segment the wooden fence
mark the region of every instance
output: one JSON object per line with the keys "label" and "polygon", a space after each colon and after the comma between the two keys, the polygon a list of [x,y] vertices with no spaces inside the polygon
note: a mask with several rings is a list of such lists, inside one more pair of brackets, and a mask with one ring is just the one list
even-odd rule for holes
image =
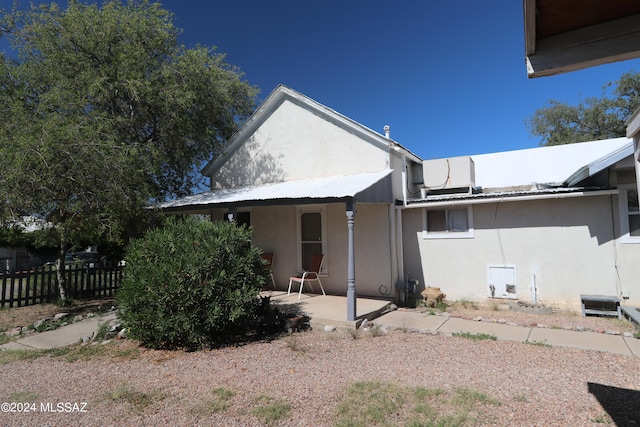
{"label": "wooden fence", "polygon": [[[55,269],[44,269],[39,270],[0,274],[0,307],[18,307],[51,302],[55,301],[59,294],[58,286]],[[65,275],[67,282],[68,297],[76,299],[113,296],[121,281],[124,267],[118,266],[105,267],[104,266],[90,267],[82,265],[68,265],[65,271]]]}

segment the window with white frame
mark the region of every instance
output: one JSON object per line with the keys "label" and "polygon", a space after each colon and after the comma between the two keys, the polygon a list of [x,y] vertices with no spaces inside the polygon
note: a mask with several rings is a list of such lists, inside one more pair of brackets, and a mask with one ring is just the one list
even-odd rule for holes
{"label": "window with white frame", "polygon": [[423,238],[473,238],[472,210],[471,206],[463,206],[465,207],[424,209],[423,212]]}
{"label": "window with white frame", "polygon": [[[326,240],[326,226],[325,209],[318,207],[307,207],[298,209],[298,224],[297,228],[298,242],[298,270],[307,270],[311,267],[311,263],[314,255],[318,253],[326,254],[327,241]],[[327,260],[326,257],[321,268],[321,274],[327,274]]]}
{"label": "window with white frame", "polygon": [[633,184],[628,186],[619,186],[619,202],[620,220],[621,242],[625,243],[640,243],[640,208],[637,187]]}

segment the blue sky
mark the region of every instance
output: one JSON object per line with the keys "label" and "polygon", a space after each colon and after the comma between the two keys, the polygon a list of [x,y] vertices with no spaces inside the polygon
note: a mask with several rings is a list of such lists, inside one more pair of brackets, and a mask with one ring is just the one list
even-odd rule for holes
{"label": "blue sky", "polygon": [[[450,0],[443,2],[416,0],[381,1],[377,0],[208,0],[164,0],[163,5],[175,14],[174,24],[183,30],[181,41],[188,46],[199,44],[214,46],[245,73],[245,80],[261,89],[260,99],[264,99],[279,84],[284,84],[380,133],[386,124],[390,125],[392,138],[425,159],[536,147],[540,141],[530,136],[524,122],[551,99],[574,104],[588,97],[601,95],[603,84],[617,80],[625,71],[640,70],[639,60],[622,62],[551,77],[528,79],[524,62],[524,43],[522,2],[518,0]],[[13,0],[0,0],[1,5],[9,7]]]}

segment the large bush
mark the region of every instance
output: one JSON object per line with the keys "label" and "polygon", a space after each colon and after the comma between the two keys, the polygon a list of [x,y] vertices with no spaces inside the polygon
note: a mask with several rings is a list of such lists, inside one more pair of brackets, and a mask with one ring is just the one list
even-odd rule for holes
{"label": "large bush", "polygon": [[193,349],[226,341],[241,334],[249,333],[256,323],[260,302],[257,296],[268,277],[268,272],[260,255],[260,250],[250,243],[250,229],[225,222],[209,222],[191,218],[171,220],[165,228],[150,231],[144,238],[132,242],[127,249],[125,277],[118,293],[120,316],[133,337],[149,347],[170,349],[181,348]]}

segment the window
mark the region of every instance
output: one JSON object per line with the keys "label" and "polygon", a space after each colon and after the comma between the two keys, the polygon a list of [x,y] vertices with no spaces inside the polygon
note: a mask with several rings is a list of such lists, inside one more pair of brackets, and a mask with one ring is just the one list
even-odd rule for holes
{"label": "window", "polygon": [[[298,246],[299,250],[298,257],[298,268],[302,270],[308,270],[311,266],[311,262],[314,255],[318,253],[322,253],[326,254],[326,228],[324,214],[324,210],[320,208],[306,208],[304,209],[299,209],[298,220]],[[322,268],[321,273],[326,274],[326,256]]]}
{"label": "window", "polygon": [[[244,226],[249,227],[251,224],[251,213],[247,211],[243,211],[245,212],[236,212],[235,215],[234,219],[235,223],[239,226]],[[231,212],[223,212],[222,216],[222,220],[225,221],[229,221],[228,216]]]}
{"label": "window", "polygon": [[633,186],[620,186],[619,199],[620,220],[621,242],[625,243],[640,243],[640,210],[637,187]]}
{"label": "window", "polygon": [[471,207],[462,207],[458,208],[436,209],[425,209],[423,212],[423,238],[468,238],[473,237],[472,215],[472,211]]}

